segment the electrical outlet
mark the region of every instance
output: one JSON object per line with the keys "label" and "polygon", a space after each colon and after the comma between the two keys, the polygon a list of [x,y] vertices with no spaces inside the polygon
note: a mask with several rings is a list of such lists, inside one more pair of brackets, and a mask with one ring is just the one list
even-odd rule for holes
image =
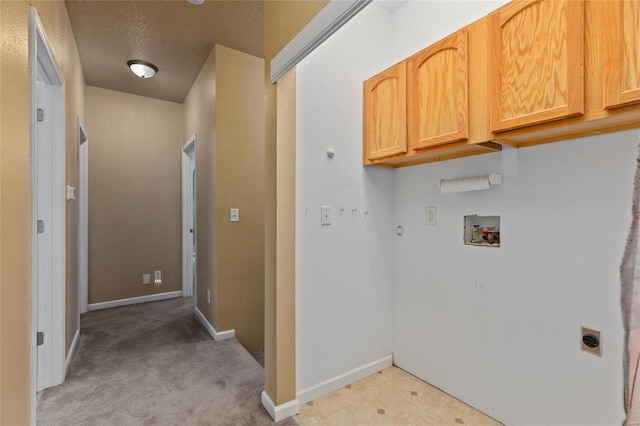
{"label": "electrical outlet", "polygon": [[157,286],[158,285],[162,284],[161,271],[162,270],[158,270],[154,271],[154,282]]}
{"label": "electrical outlet", "polygon": [[598,356],[602,356],[602,349],[601,332],[599,331],[582,326],[581,329],[581,341],[580,346],[581,350],[592,354]]}
{"label": "electrical outlet", "polygon": [[426,210],[426,224],[429,225],[436,225],[436,208],[434,207],[427,207]]}
{"label": "electrical outlet", "polygon": [[207,303],[209,304],[211,303],[210,290],[207,290]]}
{"label": "electrical outlet", "polygon": [[149,285],[151,282],[150,274],[143,274],[143,285]]}

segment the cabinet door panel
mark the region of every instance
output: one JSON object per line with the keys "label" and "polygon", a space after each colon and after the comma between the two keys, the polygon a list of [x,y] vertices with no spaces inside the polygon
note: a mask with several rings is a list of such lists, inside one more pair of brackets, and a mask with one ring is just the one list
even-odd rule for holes
{"label": "cabinet door panel", "polygon": [[581,114],[584,110],[584,2],[574,0],[530,0],[513,2],[491,15],[491,131],[496,132],[550,121]]}
{"label": "cabinet door panel", "polygon": [[640,0],[610,0],[605,3],[605,25],[608,29],[605,33],[605,65],[604,108],[613,108],[630,104],[640,102]]}
{"label": "cabinet door panel", "polygon": [[464,29],[414,55],[408,61],[409,106],[408,111],[409,138],[412,149],[421,149],[448,143],[466,140],[468,136],[468,83],[467,30]]}
{"label": "cabinet door panel", "polygon": [[398,154],[406,153],[406,64],[403,62],[364,82],[364,131],[365,160],[374,160]]}

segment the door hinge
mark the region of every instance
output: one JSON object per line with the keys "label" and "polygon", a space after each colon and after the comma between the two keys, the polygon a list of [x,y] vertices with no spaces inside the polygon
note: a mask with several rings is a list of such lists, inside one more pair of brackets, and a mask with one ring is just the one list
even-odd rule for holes
{"label": "door hinge", "polygon": [[42,220],[37,220],[37,233],[39,234],[44,233],[45,227],[44,221]]}
{"label": "door hinge", "polygon": [[44,333],[42,332],[37,332],[37,346],[40,346],[44,344]]}
{"label": "door hinge", "polygon": [[37,108],[37,121],[39,122],[43,122],[44,120],[44,110],[41,108]]}

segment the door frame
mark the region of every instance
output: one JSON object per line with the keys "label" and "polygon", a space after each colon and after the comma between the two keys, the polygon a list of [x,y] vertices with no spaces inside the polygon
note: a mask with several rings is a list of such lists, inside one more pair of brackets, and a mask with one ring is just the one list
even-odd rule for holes
{"label": "door frame", "polygon": [[43,26],[35,7],[30,7],[29,56],[31,92],[31,142],[32,214],[32,274],[31,291],[32,295],[31,360],[31,394],[32,398],[31,411],[31,422],[35,425],[36,413],[36,397],[38,369],[38,349],[36,335],[38,331],[38,316],[40,315],[38,307],[38,261],[37,224],[39,207],[38,202],[38,176],[37,105],[37,74],[39,63],[49,80],[53,96],[51,116],[52,124],[52,185],[54,189],[51,205],[53,219],[51,224],[45,224],[45,229],[51,229],[53,242],[52,259],[52,295],[46,308],[50,314],[50,325],[51,335],[45,335],[45,341],[52,342],[43,349],[44,362],[48,365],[46,387],[62,383],[65,377],[65,311],[66,205],[65,182],[65,82],[53,55]]}
{"label": "door frame", "polygon": [[89,194],[89,142],[85,128],[79,116],[77,120],[78,142],[78,172],[79,176],[78,183],[78,258],[78,292],[79,314],[88,312],[88,236],[89,230],[88,226]]}
{"label": "door frame", "polygon": [[[181,151],[182,167],[182,297],[190,297],[196,295],[195,287],[197,286],[196,271],[192,269],[193,265],[192,257],[194,253],[189,249],[193,247],[190,243],[191,238],[195,238],[196,229],[195,222],[196,213],[195,198],[195,190],[194,173],[196,169],[196,156],[197,152],[196,145],[197,137],[194,133],[183,146]],[[191,236],[189,216],[193,217],[194,222],[193,227],[194,236]],[[197,254],[197,238],[195,245]]]}

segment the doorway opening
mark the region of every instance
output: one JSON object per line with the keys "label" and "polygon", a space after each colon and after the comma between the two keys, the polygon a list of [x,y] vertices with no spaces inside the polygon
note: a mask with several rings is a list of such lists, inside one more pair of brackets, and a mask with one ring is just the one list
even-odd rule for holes
{"label": "doorway opening", "polygon": [[63,383],[65,374],[65,201],[64,82],[52,54],[41,22],[35,8],[31,6],[30,29],[30,53],[32,96],[31,133],[32,215],[32,360],[32,412],[35,420],[35,392]]}
{"label": "doorway opening", "polygon": [[183,297],[196,296],[196,273],[197,249],[196,226],[196,135],[193,135],[184,145],[182,151],[182,264],[182,293]]}

